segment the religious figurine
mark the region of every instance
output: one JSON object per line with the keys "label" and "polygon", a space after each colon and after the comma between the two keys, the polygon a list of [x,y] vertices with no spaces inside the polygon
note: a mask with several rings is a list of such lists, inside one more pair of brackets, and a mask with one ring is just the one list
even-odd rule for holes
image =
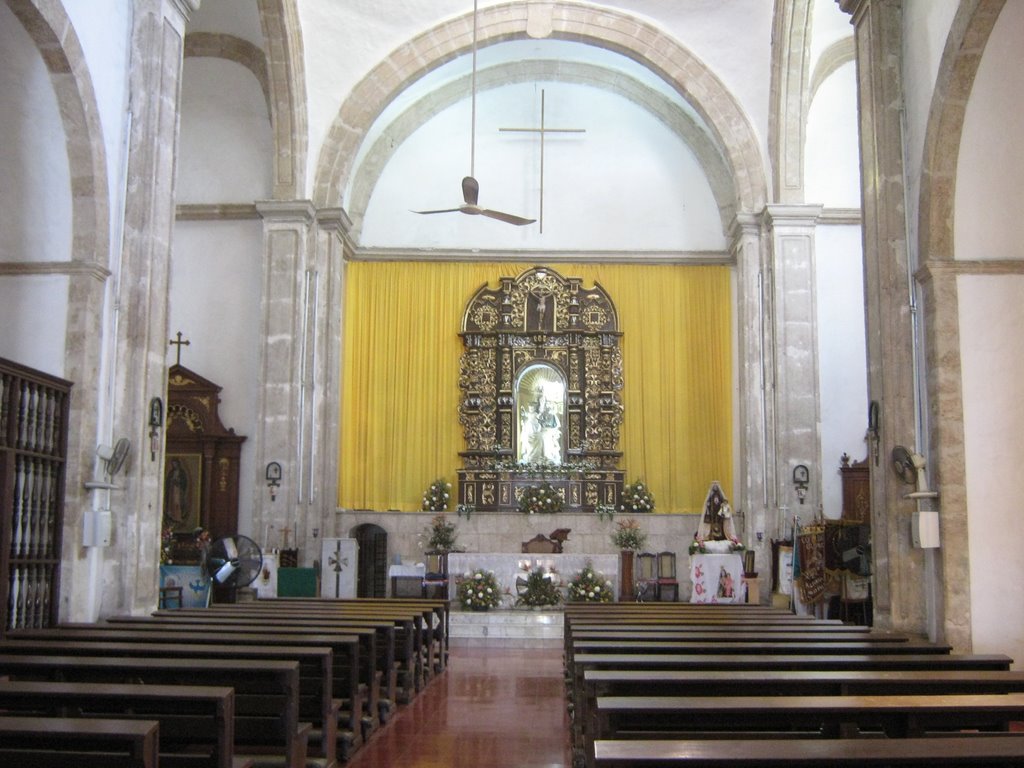
{"label": "religious figurine", "polygon": [[712,482],[705,501],[703,514],[695,538],[699,551],[712,552],[729,552],[744,548],[736,533],[731,508],[717,480]]}

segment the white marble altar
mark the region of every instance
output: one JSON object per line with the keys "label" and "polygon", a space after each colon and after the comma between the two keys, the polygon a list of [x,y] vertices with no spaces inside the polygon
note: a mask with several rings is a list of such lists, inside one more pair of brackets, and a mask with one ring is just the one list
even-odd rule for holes
{"label": "white marble altar", "polygon": [[522,576],[539,567],[549,570],[553,568],[565,586],[590,562],[592,568],[612,582],[613,594],[619,594],[619,554],[601,554],[593,555],[569,553],[556,554],[514,553],[452,553],[448,556],[449,580],[449,598],[457,601],[456,580],[471,571],[486,570],[493,571],[501,588],[508,588],[514,597],[517,576]]}
{"label": "white marble altar", "polygon": [[691,603],[744,603],[746,599],[746,588],[743,578],[744,571],[742,555],[737,553],[731,554],[696,554],[691,556],[691,569],[690,573],[692,582]]}

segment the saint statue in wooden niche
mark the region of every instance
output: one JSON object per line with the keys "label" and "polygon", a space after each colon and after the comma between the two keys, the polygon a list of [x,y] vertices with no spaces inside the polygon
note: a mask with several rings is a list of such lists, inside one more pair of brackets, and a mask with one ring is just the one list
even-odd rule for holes
{"label": "saint statue in wooden niche", "polygon": [[544,363],[529,365],[520,375],[516,392],[519,418],[519,427],[517,457],[518,462],[524,464],[544,464],[559,465],[563,463],[563,427],[565,407],[565,383],[560,371],[552,365]]}

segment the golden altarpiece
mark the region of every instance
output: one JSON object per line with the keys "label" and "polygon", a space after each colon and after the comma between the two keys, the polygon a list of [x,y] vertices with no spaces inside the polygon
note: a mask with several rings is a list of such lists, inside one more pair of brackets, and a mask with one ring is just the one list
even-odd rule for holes
{"label": "golden altarpiece", "polygon": [[498,289],[482,286],[466,305],[460,334],[464,346],[460,371],[460,417],[467,449],[460,453],[464,467],[458,471],[458,502],[483,511],[515,511],[527,488],[546,481],[561,495],[565,511],[580,512],[618,504],[625,473],[617,467],[622,453],[617,450],[623,413],[621,337],[615,306],[600,284],[586,289],[579,278],[566,278],[549,268],[535,267],[515,277],[502,277]]}

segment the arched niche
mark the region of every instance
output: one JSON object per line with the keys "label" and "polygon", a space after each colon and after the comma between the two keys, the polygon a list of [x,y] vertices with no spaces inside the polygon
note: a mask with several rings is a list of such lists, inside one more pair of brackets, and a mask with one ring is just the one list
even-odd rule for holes
{"label": "arched niche", "polygon": [[516,377],[515,396],[515,410],[518,420],[515,456],[519,464],[537,464],[559,466],[565,463],[565,436],[566,376],[553,362],[534,362],[525,366]]}
{"label": "arched niche", "polygon": [[584,287],[580,278],[567,278],[547,267],[535,267],[515,277],[503,277],[495,290],[484,284],[468,302],[463,316],[459,414],[466,445],[459,477],[458,502],[485,511],[515,511],[523,492],[532,485],[547,481],[560,493],[567,511],[588,511],[618,503],[623,481],[618,446],[623,411],[621,396],[623,381],[618,316],[613,302],[601,286]]}

